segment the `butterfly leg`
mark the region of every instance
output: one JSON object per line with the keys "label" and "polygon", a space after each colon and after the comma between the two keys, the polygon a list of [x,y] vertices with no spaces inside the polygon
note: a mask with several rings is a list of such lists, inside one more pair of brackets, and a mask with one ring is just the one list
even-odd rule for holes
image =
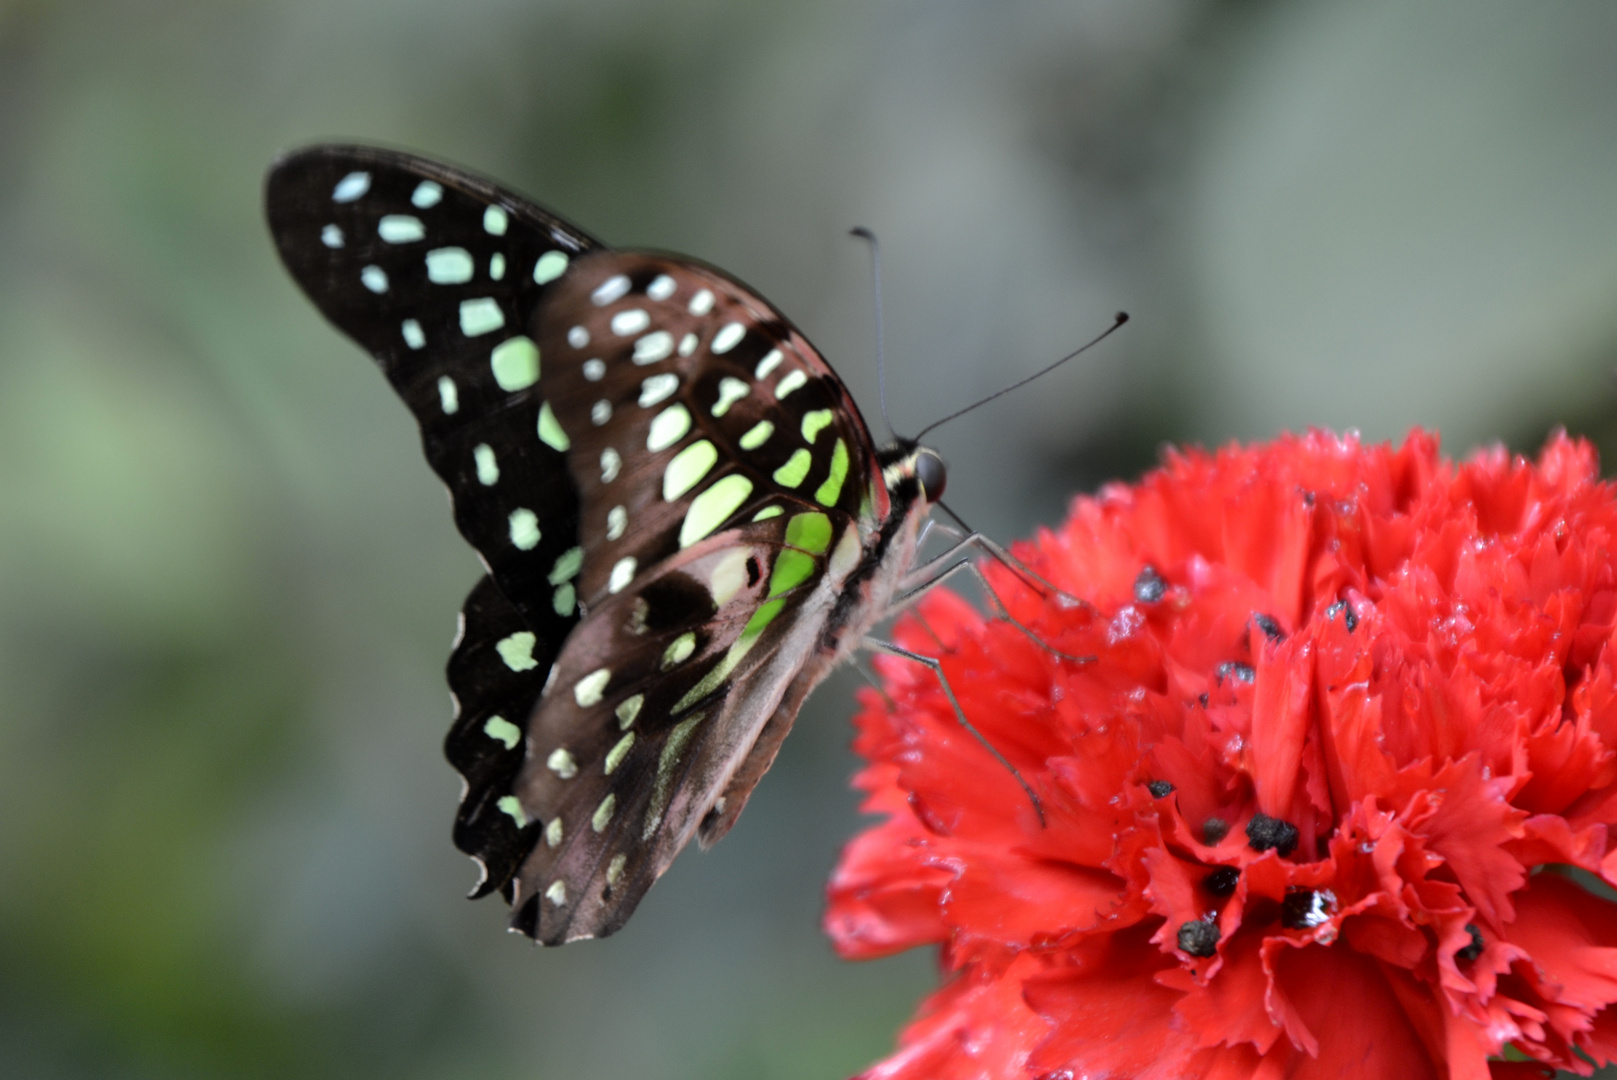
{"label": "butterfly leg", "polygon": [[930,669],[937,680],[961,725],[974,736],[1015,779],[1024,791],[1037,813],[1041,828],[1046,827],[1046,818],[1042,802],[1014,765],[970,722],[944,672],[940,660],[911,651],[893,643],[867,636],[863,641],[867,647],[911,660]]}
{"label": "butterfly leg", "polygon": [[975,561],[969,557],[957,559],[940,570],[937,566],[952,558],[967,542],[962,542],[915,570],[901,583],[899,593],[889,606],[888,613],[894,614],[913,604],[927,592],[943,583],[959,571],[966,570],[975,576],[996,610],[998,617],[1010,623],[1042,649],[1061,659],[1076,663],[1091,663],[1096,657],[1070,654],[1056,648],[1043,640],[1012,614]]}
{"label": "butterfly leg", "polygon": [[1047,593],[1065,605],[1073,607],[1089,607],[1088,602],[1063,590],[1039,574],[987,535],[976,531],[965,531],[943,523],[929,520],[928,525],[935,525],[938,532],[955,540],[953,545],[919,569],[924,570],[927,566],[957,554],[968,546],[976,546],[1015,574],[1031,587]]}

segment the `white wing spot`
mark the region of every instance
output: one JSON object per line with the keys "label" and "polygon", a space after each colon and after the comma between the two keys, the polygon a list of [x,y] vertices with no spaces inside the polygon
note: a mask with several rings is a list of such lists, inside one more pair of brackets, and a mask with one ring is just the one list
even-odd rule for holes
{"label": "white wing spot", "polygon": [[563,838],[563,820],[558,816],[547,825],[544,832],[544,838],[548,847],[554,849],[559,847]]}
{"label": "white wing spot", "polygon": [[607,868],[605,877],[608,887],[616,887],[621,880],[627,861],[627,856],[621,853],[613,856]]}
{"label": "white wing spot", "polygon": [[368,265],[362,269],[360,276],[362,284],[371,291],[379,295],[387,291],[389,282],[385,271],[374,265]]}
{"label": "white wing spot", "polygon": [[619,336],[629,336],[640,333],[649,327],[651,322],[649,314],[641,308],[631,308],[620,311],[613,315],[610,321],[610,329]]}
{"label": "white wing spot", "polygon": [[745,398],[750,391],[750,385],[744,381],[727,376],[721,379],[719,386],[719,396],[717,402],[712,406],[711,413],[714,417],[721,417],[725,415],[733,404]]}
{"label": "white wing spot", "polygon": [[641,408],[648,408],[661,403],[677,391],[680,377],[673,373],[664,373],[649,377],[643,381],[638,401]]}
{"label": "white wing spot", "polygon": [[549,886],[544,895],[557,907],[564,907],[567,902],[567,892],[565,883],[558,878]]}
{"label": "white wing spot", "polygon": [[505,321],[504,313],[497,302],[492,298],[478,298],[460,302],[459,311],[460,326],[464,335],[468,337],[479,336],[502,327]]}
{"label": "white wing spot", "polygon": [[491,235],[505,235],[508,225],[508,213],[501,207],[492,205],[486,208],[483,219],[484,230]]}
{"label": "white wing spot", "polygon": [[683,357],[688,357],[695,352],[699,344],[698,336],[693,332],[688,332],[683,336],[678,347],[678,354]]}
{"label": "white wing spot", "polygon": [[741,342],[747,330],[740,322],[731,322],[722,327],[715,336],[710,346],[711,353],[722,354],[728,352]]}
{"label": "white wing spot", "polygon": [[587,346],[591,339],[588,331],[583,325],[576,325],[567,332],[567,340],[570,346],[576,349],[581,349]]}
{"label": "white wing spot", "polygon": [[606,370],[604,362],[597,358],[591,358],[582,364],[582,373],[586,380],[593,382],[598,382],[604,377]]}
{"label": "white wing spot", "polygon": [[484,486],[491,486],[498,482],[500,473],[495,452],[488,444],[482,443],[474,447],[473,454],[478,480]]}
{"label": "white wing spot", "polygon": [[502,280],[505,273],[506,265],[506,260],[504,254],[496,252],[490,257],[489,271],[489,275],[492,280]]}
{"label": "white wing spot", "polygon": [[425,209],[432,207],[441,201],[443,194],[443,189],[438,183],[431,181],[423,181],[417,186],[411,197],[412,204],[418,208]]}
{"label": "white wing spot", "polygon": [[668,299],[673,296],[677,288],[675,280],[667,274],[662,274],[655,278],[647,287],[646,294],[649,299],[660,302]]}
{"label": "white wing spot", "polygon": [[652,421],[646,443],[647,449],[654,452],[659,452],[675,444],[690,431],[692,424],[692,417],[684,405],[676,403],[658,414]]}
{"label": "white wing spot", "polygon": [[388,244],[399,244],[415,242],[423,239],[425,235],[425,228],[419,219],[411,215],[384,215],[378,223],[377,232],[379,238]]}
{"label": "white wing spot", "polygon": [[603,426],[610,421],[613,411],[611,403],[604,399],[596,401],[591,408],[591,421],[596,426]]}
{"label": "white wing spot", "polygon": [[637,566],[636,557],[630,556],[621,559],[614,565],[610,574],[608,586],[609,593],[616,594],[629,585],[633,579]]}
{"label": "white wing spot", "polygon": [[437,382],[442,410],[445,414],[455,414],[458,410],[458,389],[452,378],[446,375],[440,377]]}
{"label": "white wing spot", "polygon": [[575,702],[582,708],[589,708],[599,703],[610,681],[611,673],[608,668],[600,668],[580,678],[574,688]]}
{"label": "white wing spot", "polygon": [[715,302],[715,295],[709,290],[704,288],[697,292],[693,297],[688,306],[689,313],[698,316],[703,316],[712,310]]}
{"label": "white wing spot", "polygon": [[352,202],[360,198],[369,190],[371,182],[370,172],[357,171],[348,174],[335,186],[332,196],[333,201],[341,203]]}
{"label": "white wing spot", "polygon": [[636,340],[632,358],[637,365],[645,365],[665,359],[674,352],[674,344],[672,336],[668,331],[656,331]]}
{"label": "white wing spot", "polygon": [[616,479],[619,474],[622,462],[619,453],[614,449],[609,447],[603,450],[600,457],[602,483],[609,483]]}
{"label": "white wing spot", "polygon": [[626,508],[621,505],[610,508],[607,517],[607,531],[606,536],[609,541],[615,541],[621,538],[626,530],[628,522]]}
{"label": "white wing spot", "polygon": [[619,274],[609,278],[594,290],[591,296],[592,302],[598,306],[604,306],[617,300],[628,293],[631,287],[631,282],[626,275]]}
{"label": "white wing spot", "polygon": [[401,326],[402,335],[407,345],[412,349],[417,350],[423,348],[426,342],[424,333],[418,321],[414,319],[405,319]]}
{"label": "white wing spot", "polygon": [[445,247],[426,252],[425,258],[428,280],[435,284],[460,284],[471,280],[475,271],[474,262],[469,252],[459,247]]}
{"label": "white wing spot", "polygon": [[663,499],[671,502],[683,495],[700,482],[718,460],[718,452],[709,439],[701,439],[684,448],[671,459],[665,468],[663,480]]}
{"label": "white wing spot", "polygon": [[742,449],[750,451],[756,449],[764,444],[773,433],[774,426],[771,421],[761,420],[745,433],[739,440],[739,444]]}
{"label": "white wing spot", "polygon": [[547,757],[546,766],[561,779],[570,779],[577,775],[578,769],[576,761],[566,748],[557,748]]}
{"label": "white wing spot", "polygon": [[324,245],[331,249],[339,249],[343,247],[344,241],[344,235],[342,229],[335,224],[328,224],[322,228],[321,240]]}
{"label": "white wing spot", "polygon": [[779,381],[775,388],[776,400],[783,399],[795,390],[804,386],[808,380],[806,373],[799,368],[790,372]]}
{"label": "white wing spot", "polygon": [[539,284],[545,284],[561,276],[570,261],[567,254],[560,251],[553,250],[545,253],[536,261],[533,276],[534,281]]}
{"label": "white wing spot", "polygon": [[512,544],[520,550],[527,551],[533,549],[542,538],[537,516],[531,509],[519,508],[511,512],[509,519],[509,531]]}
{"label": "white wing spot", "polygon": [[755,378],[761,380],[768,377],[783,360],[783,356],[779,349],[773,349],[760,360],[755,369]]}

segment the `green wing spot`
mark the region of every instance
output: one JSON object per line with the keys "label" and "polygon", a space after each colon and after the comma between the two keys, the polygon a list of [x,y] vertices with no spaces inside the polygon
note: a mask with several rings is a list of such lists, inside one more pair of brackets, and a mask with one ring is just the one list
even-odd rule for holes
{"label": "green wing spot", "polygon": [[614,713],[620,723],[620,728],[625,730],[632,727],[639,714],[644,702],[644,694],[635,694],[622,702],[615,708]]}
{"label": "green wing spot", "polygon": [[695,632],[688,632],[682,634],[668,646],[662,658],[661,666],[662,670],[666,671],[689,658],[694,653],[696,646]]}
{"label": "green wing spot", "polygon": [[536,283],[545,284],[561,276],[566,269],[569,262],[569,255],[557,250],[545,252],[536,262],[533,274],[533,278]]}
{"label": "green wing spot", "polygon": [[709,535],[734,513],[750,495],[753,489],[752,481],[742,474],[731,474],[723,477],[692,500],[680,530],[679,546],[685,548]]}
{"label": "green wing spot", "polygon": [[428,280],[435,284],[460,284],[470,281],[474,274],[475,268],[471,255],[465,249],[457,247],[435,249],[427,252],[425,258]]}
{"label": "green wing spot", "polygon": [[752,519],[753,522],[758,522],[774,518],[781,515],[784,511],[780,506],[768,506],[758,512]]}
{"label": "green wing spot", "polygon": [[533,658],[533,650],[537,641],[535,633],[525,631],[520,631],[500,640],[496,645],[496,650],[508,668],[517,672],[532,670],[538,666],[538,661]]}
{"label": "green wing spot", "polygon": [[490,737],[504,744],[507,749],[514,749],[522,739],[522,732],[517,726],[500,716],[496,715],[491,717],[486,721],[483,731]]}
{"label": "green wing spot", "polygon": [[718,459],[718,452],[709,440],[703,439],[689,445],[676,454],[667,464],[663,479],[663,496],[666,501],[672,501],[682,496],[702,480]]}
{"label": "green wing spot", "polygon": [[608,793],[598,806],[591,819],[592,830],[600,834],[608,825],[615,811],[615,793]]}
{"label": "green wing spot", "polygon": [[566,452],[570,447],[570,440],[554,416],[550,403],[546,400],[541,407],[538,420],[538,436],[540,440],[557,451]]}
{"label": "green wing spot", "polygon": [[485,486],[491,486],[498,482],[500,472],[496,455],[492,448],[486,444],[478,444],[473,451],[474,461],[477,475],[480,483]]}
{"label": "green wing spot", "polygon": [[562,584],[555,589],[553,595],[553,610],[562,617],[571,617],[576,609],[576,588],[570,581]]}
{"label": "green wing spot", "polygon": [[833,416],[832,409],[818,409],[806,413],[802,419],[801,432],[805,441],[812,444],[823,429],[832,423]]}
{"label": "green wing spot", "polygon": [[518,798],[512,795],[507,795],[498,800],[497,805],[499,810],[511,817],[519,829],[527,827],[528,821]]}
{"label": "green wing spot", "polygon": [[457,412],[459,407],[457,386],[449,376],[441,376],[437,382],[442,410],[445,414],[453,414]]}
{"label": "green wing spot", "polygon": [[769,420],[761,420],[740,437],[739,444],[742,449],[750,451],[756,449],[764,444],[773,433],[774,425]]}
{"label": "green wing spot", "polygon": [[498,206],[491,205],[485,209],[483,221],[485,231],[492,235],[504,235],[508,225],[508,216],[505,210]]}
{"label": "green wing spot", "polygon": [[557,558],[548,576],[549,584],[558,585],[568,581],[579,573],[582,564],[583,554],[582,548],[576,546],[569,549]]}
{"label": "green wing spot", "polygon": [[498,303],[492,298],[485,297],[462,301],[459,307],[459,319],[462,332],[466,337],[476,337],[500,328],[505,322],[505,316]]}
{"label": "green wing spot", "polygon": [[774,472],[773,477],[776,483],[788,488],[795,488],[802,484],[807,475],[812,464],[812,457],[808,449],[798,448],[792,455],[787,462]]}
{"label": "green wing spot", "polygon": [[492,350],[490,361],[496,382],[504,391],[511,392],[525,389],[538,381],[540,373],[540,352],[536,344],[527,336],[516,336],[505,341]]}
{"label": "green wing spot", "polygon": [[776,597],[809,579],[813,575],[817,562],[815,556],[793,548],[784,548],[777,557],[771,577],[769,597]]}
{"label": "green wing spot", "polygon": [[785,544],[816,554],[824,553],[829,548],[832,532],[831,523],[827,515],[817,512],[795,514],[788,523],[785,535]]}
{"label": "green wing spot", "polygon": [[659,757],[658,770],[650,803],[647,812],[642,836],[644,840],[649,840],[660,824],[672,794],[674,772],[697,724],[704,718],[704,714],[698,713],[679,723],[670,732]]}
{"label": "green wing spot", "polygon": [[848,471],[849,456],[845,441],[840,438],[836,440],[828,477],[817,490],[815,495],[816,501],[825,506],[834,506],[838,501]]}
{"label": "green wing spot", "polygon": [[772,621],[784,610],[785,600],[777,598],[767,601],[758,608],[745,627],[737,643],[744,641],[752,642],[758,638]]}
{"label": "green wing spot", "polygon": [[631,731],[623,736],[609,751],[604,762],[604,772],[609,775],[620,765],[631,749],[636,739],[635,733]]}
{"label": "green wing spot", "polygon": [[537,516],[531,509],[519,508],[511,512],[509,519],[509,531],[512,544],[520,550],[527,551],[532,550],[539,542],[542,536]]}

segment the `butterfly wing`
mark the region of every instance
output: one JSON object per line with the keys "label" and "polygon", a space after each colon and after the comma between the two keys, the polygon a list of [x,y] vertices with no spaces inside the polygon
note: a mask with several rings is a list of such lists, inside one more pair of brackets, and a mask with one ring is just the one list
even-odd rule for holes
{"label": "butterfly wing", "polygon": [[459,710],[445,749],[467,780],[455,839],[487,869],[479,894],[499,888],[516,907],[515,925],[549,943],[611,933],[706,818],[728,827],[813,682],[825,623],[890,505],[867,429],[845,388],[794,326],[742,284],[688,259],[604,249],[580,231],[496,186],[417,158],[355,148],[319,148],[281,161],[267,184],[271,230],[293,275],[334,323],[370,350],[421,423],[428,459],[451,490],[458,524],[491,571],[468,598],[449,674]]}

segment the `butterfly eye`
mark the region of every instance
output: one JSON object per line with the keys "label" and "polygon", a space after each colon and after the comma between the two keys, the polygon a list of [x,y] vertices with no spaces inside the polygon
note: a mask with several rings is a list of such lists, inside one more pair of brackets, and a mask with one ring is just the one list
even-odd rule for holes
{"label": "butterfly eye", "polygon": [[923,497],[929,502],[936,502],[943,494],[946,483],[946,468],[940,456],[928,449],[924,448],[917,451],[915,462],[915,475],[922,489]]}

